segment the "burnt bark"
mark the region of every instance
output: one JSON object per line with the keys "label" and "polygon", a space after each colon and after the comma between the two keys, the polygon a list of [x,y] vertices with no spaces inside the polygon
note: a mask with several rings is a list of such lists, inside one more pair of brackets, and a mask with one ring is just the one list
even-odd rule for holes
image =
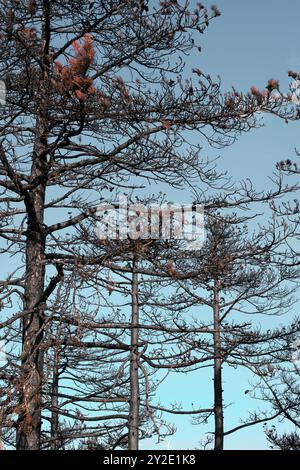
{"label": "burnt bark", "polygon": [[[40,446],[41,408],[41,391],[43,367],[43,360],[42,353],[39,349],[43,336],[44,316],[44,304],[42,300],[44,291],[45,269],[45,239],[43,227],[44,217],[45,182],[42,182],[37,188],[27,193],[25,200],[27,215],[26,266],[25,289],[25,302],[24,309],[31,312],[22,320],[22,364],[21,397],[20,412],[17,429],[17,449],[28,450],[38,450]],[[43,176],[46,171],[46,163],[44,153],[46,142],[43,136],[43,125],[41,121],[37,125],[37,131],[40,137],[36,146],[31,175],[32,179]]]}
{"label": "burnt bark", "polygon": [[35,137],[35,142],[33,148],[30,182],[29,188],[24,190],[24,199],[27,217],[26,254],[24,305],[24,310],[29,311],[28,315],[24,316],[22,322],[22,347],[20,409],[17,425],[16,448],[20,450],[40,450],[41,410],[42,406],[41,393],[43,378],[43,353],[40,348],[43,338],[45,318],[44,284],[45,280],[45,240],[46,234],[44,228],[45,196],[46,192],[48,172],[47,151],[48,106],[47,101],[49,86],[49,60],[48,56],[49,48],[49,18],[50,4],[48,0],[43,1],[44,20],[42,30],[42,42],[44,46],[42,54],[40,77],[40,84],[36,97],[37,103]]}
{"label": "burnt bark", "polygon": [[139,331],[137,326],[139,321],[138,289],[138,283],[137,260],[134,254],[133,260],[132,281],[132,295],[131,336],[130,370],[130,402],[128,428],[128,446],[129,450],[138,450],[139,444],[139,414],[140,400],[139,379],[138,375],[139,369],[139,358],[138,349]]}
{"label": "burnt bark", "polygon": [[59,381],[59,350],[55,349],[54,353],[53,374],[52,382],[51,399],[51,406],[52,410],[51,415],[51,450],[58,450],[60,446],[59,439],[58,441],[59,435],[59,422],[58,403]]}
{"label": "burnt bark", "polygon": [[215,277],[214,282],[213,314],[214,316],[214,408],[215,430],[215,441],[214,450],[223,450],[224,432],[223,418],[222,373],[222,350],[220,328],[221,328],[220,319],[219,296],[219,281]]}

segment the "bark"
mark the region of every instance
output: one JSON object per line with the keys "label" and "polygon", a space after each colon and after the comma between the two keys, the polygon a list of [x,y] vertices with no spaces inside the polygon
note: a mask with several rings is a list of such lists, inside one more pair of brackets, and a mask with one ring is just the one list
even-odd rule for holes
{"label": "bark", "polygon": [[[23,339],[22,344],[21,407],[17,431],[17,449],[39,450],[40,446],[41,402],[42,364],[43,364],[42,353],[38,350],[43,337],[44,305],[41,301],[44,291],[45,265],[45,242],[43,232],[45,186],[43,182],[34,190],[26,195],[26,204],[28,224],[26,247],[26,269],[25,292],[25,310],[31,310],[30,314],[25,316],[22,323],[22,333]],[[32,171],[32,178],[39,177],[44,171],[44,162],[39,158],[43,145],[42,140],[36,146]],[[41,129],[40,124],[36,127]]]}
{"label": "bark", "polygon": [[51,450],[58,450],[60,446],[59,439],[58,441],[59,435],[59,425],[58,402],[59,380],[59,352],[56,348],[54,353],[53,376],[52,382],[51,401],[52,408],[51,421]]}
{"label": "bark", "polygon": [[[128,446],[129,450],[138,450],[139,442],[139,409],[140,401],[139,380],[138,376],[139,368],[138,343],[139,337],[139,331],[137,327],[133,327],[131,330],[131,346],[130,369],[130,403],[128,429]],[[133,262],[132,283],[132,312],[131,325],[137,325],[139,321],[138,289],[137,261],[134,254]]]}
{"label": "bark", "polygon": [[214,450],[223,450],[224,432],[223,415],[223,411],[222,368],[222,352],[220,328],[221,328],[220,320],[219,297],[219,281],[215,277],[214,284],[213,314],[214,316],[214,383],[214,407],[215,429],[215,443]]}
{"label": "bark", "polygon": [[43,1],[44,9],[44,17],[42,37],[44,45],[43,58],[43,68],[41,76],[36,115],[36,131],[32,157],[31,178],[32,186],[32,190],[26,190],[24,194],[27,217],[26,260],[25,295],[24,309],[32,312],[25,316],[22,322],[22,350],[21,379],[20,383],[21,393],[19,417],[17,425],[16,446],[17,450],[40,450],[41,418],[41,392],[43,377],[43,355],[39,348],[43,337],[45,303],[43,300],[45,276],[45,249],[44,210],[48,168],[47,161],[47,97],[49,78],[49,66],[47,57],[49,42],[49,1]]}

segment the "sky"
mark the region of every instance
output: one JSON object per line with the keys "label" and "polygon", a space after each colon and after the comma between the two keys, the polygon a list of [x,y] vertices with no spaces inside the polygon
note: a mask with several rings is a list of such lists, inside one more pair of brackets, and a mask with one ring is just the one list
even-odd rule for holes
{"label": "sky", "polygon": [[[232,86],[246,93],[254,85],[263,90],[270,78],[278,79],[283,90],[287,92],[289,80],[287,74],[289,69],[300,72],[300,44],[299,40],[300,4],[299,0],[250,0],[220,0],[215,2],[221,11],[221,16],[214,20],[201,38],[202,53],[188,58],[188,67],[197,67],[214,77],[221,75],[223,90],[230,90]],[[243,135],[239,139],[233,146],[220,150],[205,148],[208,157],[219,157],[218,168],[226,171],[235,179],[251,178],[257,189],[264,189],[277,161],[289,158],[295,159],[295,149],[300,143],[298,138],[299,124],[291,122],[287,124],[282,120],[267,116],[263,118],[264,127]],[[159,396],[167,403],[177,400],[181,402],[190,410],[192,402],[205,406],[202,400],[208,397],[212,381],[209,372],[196,372],[186,376],[171,374],[159,390]],[[225,411],[226,429],[239,424],[239,417],[246,416],[248,407],[254,408],[259,405],[243,393],[248,386],[249,374],[227,368],[224,372],[225,403],[232,403]],[[204,428],[190,424],[190,418],[176,418],[168,416],[171,421],[178,424],[178,433],[156,446],[161,449],[192,449],[199,446],[199,441],[205,436],[205,432],[213,431],[211,423]],[[228,436],[225,441],[225,449],[268,449],[262,425],[257,425]],[[143,441],[142,448],[153,448],[153,441]],[[290,315],[298,313],[296,308]],[[211,5],[203,0],[205,6]]]}
{"label": "sky", "polygon": [[[197,66],[213,76],[221,75],[223,89],[228,90],[234,85],[238,90],[248,92],[253,85],[263,90],[270,78],[278,79],[283,90],[288,91],[289,79],[287,75],[288,70],[300,71],[300,55],[299,32],[300,3],[295,0],[288,0],[284,2],[277,0],[252,1],[234,0],[220,0],[217,4],[223,15],[213,20],[203,36],[202,45],[202,54],[188,60],[200,62]],[[266,175],[269,175],[275,162],[282,159],[294,157],[294,148],[298,145],[297,138],[298,123],[291,122],[287,124],[283,121],[266,115],[263,120],[265,127],[243,135],[236,144],[219,152],[220,156],[220,167],[226,169],[233,176],[239,178],[253,176],[258,185],[265,182]]]}

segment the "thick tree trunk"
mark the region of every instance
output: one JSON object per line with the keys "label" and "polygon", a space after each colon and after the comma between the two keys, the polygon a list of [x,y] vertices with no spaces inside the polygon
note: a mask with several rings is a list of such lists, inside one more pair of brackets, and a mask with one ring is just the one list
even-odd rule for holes
{"label": "thick tree trunk", "polygon": [[[138,450],[139,442],[139,434],[138,430],[139,426],[139,408],[140,402],[139,379],[138,375],[139,369],[138,343],[139,335],[139,331],[137,327],[133,327],[131,330],[131,346],[130,369],[130,403],[128,429],[128,446],[129,450]],[[131,325],[137,325],[139,320],[138,290],[138,283],[137,262],[134,254],[133,263],[132,286],[132,312]]]}
{"label": "thick tree trunk", "polygon": [[222,368],[222,356],[221,337],[220,330],[221,326],[220,321],[219,296],[219,282],[217,278],[214,281],[214,298],[213,303],[214,325],[214,398],[214,407],[215,429],[215,443],[214,450],[223,450],[224,432],[223,415],[223,411]]}
{"label": "thick tree trunk", "polygon": [[[21,377],[21,397],[20,412],[17,430],[17,449],[26,450],[38,450],[40,446],[41,408],[41,391],[43,367],[42,353],[39,348],[43,336],[44,306],[41,302],[44,291],[45,265],[45,243],[43,229],[44,213],[45,183],[41,183],[38,187],[27,194],[25,200],[27,212],[26,270],[25,289],[25,310],[30,311],[23,319],[22,327],[23,333]],[[41,156],[45,150],[42,137],[36,145],[34,153],[34,160],[32,168],[32,180],[46,173],[45,162]],[[37,130],[42,125],[38,123]]]}
{"label": "thick tree trunk", "polygon": [[23,317],[22,328],[22,355],[20,388],[21,394],[19,417],[17,425],[16,448],[20,450],[40,450],[41,420],[41,392],[43,377],[43,354],[40,347],[43,336],[45,304],[43,300],[45,276],[45,246],[44,211],[48,169],[47,158],[48,97],[50,76],[49,71],[50,16],[50,0],[43,0],[43,18],[41,40],[44,48],[42,54],[41,62],[43,66],[41,71],[40,82],[37,98],[35,138],[32,157],[31,176],[32,189],[25,192],[24,197],[27,215],[26,263],[25,292],[25,310],[30,312]]}

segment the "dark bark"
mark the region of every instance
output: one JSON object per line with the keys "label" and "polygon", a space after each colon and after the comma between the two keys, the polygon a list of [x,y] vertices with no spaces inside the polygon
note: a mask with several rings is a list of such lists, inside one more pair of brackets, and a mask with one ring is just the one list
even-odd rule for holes
{"label": "dark bark", "polygon": [[44,18],[42,36],[44,47],[42,54],[42,68],[38,93],[38,102],[36,116],[35,143],[33,149],[31,172],[31,182],[33,189],[25,190],[24,198],[27,216],[26,259],[25,290],[24,299],[24,309],[31,312],[22,319],[22,352],[21,375],[21,392],[20,411],[17,425],[16,448],[22,450],[40,450],[41,418],[41,390],[43,378],[43,354],[39,347],[43,338],[45,305],[44,298],[45,268],[45,235],[44,226],[45,196],[47,184],[48,169],[47,156],[47,131],[48,119],[47,100],[49,85],[49,64],[48,60],[49,44],[49,1],[43,0]]}
{"label": "dark bark", "polygon": [[[45,273],[45,241],[43,231],[45,188],[45,183],[41,183],[36,189],[26,195],[26,203],[28,226],[26,248],[25,310],[32,312],[25,316],[22,323],[23,338],[22,343],[22,384],[20,412],[17,431],[17,449],[28,450],[38,450],[40,446],[41,406],[41,388],[43,368],[42,352],[38,349],[43,337],[44,311],[44,305],[41,301],[43,297]],[[42,136],[36,146],[32,171],[32,179],[45,174],[45,159],[41,157],[45,149],[45,142]],[[43,134],[41,121],[37,126],[38,134]]]}
{"label": "dark bark", "polygon": [[[140,402],[139,379],[138,375],[139,369],[138,341],[139,337],[139,332],[138,327],[133,327],[131,330],[131,346],[130,369],[130,402],[128,431],[128,446],[129,450],[138,450],[139,442],[139,408]],[[132,325],[137,325],[139,320],[138,289],[138,284],[137,261],[135,255],[133,261],[132,284],[132,316],[131,321]]]}
{"label": "dark bark", "polygon": [[220,322],[219,299],[219,282],[217,278],[214,279],[214,296],[213,303],[214,325],[214,407],[215,429],[215,443],[214,450],[223,450],[224,432],[223,418],[222,375],[222,352],[220,328],[221,326]]}
{"label": "dark bark", "polygon": [[59,448],[58,434],[59,430],[59,422],[58,403],[59,381],[59,352],[56,348],[54,352],[53,375],[52,381],[51,402],[52,407],[51,420],[51,450],[58,450]]}

